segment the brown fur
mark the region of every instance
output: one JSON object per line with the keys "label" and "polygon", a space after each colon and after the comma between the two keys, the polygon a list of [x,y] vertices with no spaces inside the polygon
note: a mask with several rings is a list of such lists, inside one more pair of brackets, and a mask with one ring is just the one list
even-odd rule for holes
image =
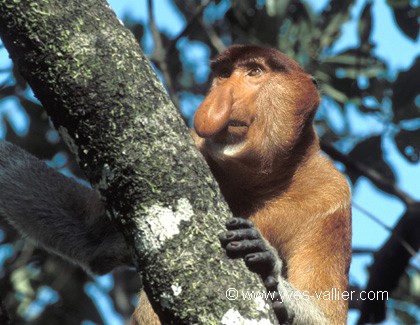
{"label": "brown fur", "polygon": [[[277,50],[250,46],[233,46],[220,55],[211,65],[215,77],[211,90],[195,114],[193,138],[207,160],[234,215],[250,219],[278,252],[284,263],[287,278],[294,287],[313,295],[315,291],[347,290],[351,234],[350,192],[346,180],[320,152],[318,139],[313,126],[313,118],[320,101],[319,95],[311,77],[295,62]],[[314,302],[332,324],[345,324],[347,316],[347,300],[315,300]],[[139,324],[159,324],[158,319],[150,320],[150,306],[137,311],[136,316]],[[230,151],[223,151],[227,145],[231,145]]]}

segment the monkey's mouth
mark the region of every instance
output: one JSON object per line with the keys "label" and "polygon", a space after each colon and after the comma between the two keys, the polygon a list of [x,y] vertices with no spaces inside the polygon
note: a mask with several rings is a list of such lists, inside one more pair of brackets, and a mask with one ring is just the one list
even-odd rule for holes
{"label": "monkey's mouth", "polygon": [[227,126],[230,127],[248,127],[248,124],[242,121],[236,120],[232,120],[228,122]]}
{"label": "monkey's mouth", "polygon": [[247,133],[249,126],[249,124],[244,121],[233,119],[227,123],[226,128],[227,132],[233,135],[242,136],[243,136]]}
{"label": "monkey's mouth", "polygon": [[232,142],[239,142],[243,140],[248,132],[249,126],[249,124],[243,121],[234,119],[229,121],[226,127],[226,132],[228,136],[228,138],[230,138]]}
{"label": "monkey's mouth", "polygon": [[228,145],[237,144],[245,140],[249,128],[249,124],[243,121],[232,119],[226,125],[222,130],[212,137],[212,140],[216,143],[223,145]]}

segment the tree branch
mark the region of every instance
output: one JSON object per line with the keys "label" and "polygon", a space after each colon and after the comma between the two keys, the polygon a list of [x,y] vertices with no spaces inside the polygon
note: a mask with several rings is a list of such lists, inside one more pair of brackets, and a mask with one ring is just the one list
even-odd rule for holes
{"label": "tree branch", "polygon": [[395,196],[402,200],[406,205],[409,205],[415,203],[415,200],[408,194],[399,188],[395,183],[388,180],[381,176],[378,172],[362,163],[355,161],[348,156],[342,153],[338,150],[331,144],[321,139],[321,149],[333,159],[342,162],[346,167],[351,169],[357,172],[366,177],[381,190],[387,193]]}
{"label": "tree branch", "polygon": [[170,77],[167,61],[166,63],[167,52],[164,47],[161,35],[156,25],[154,17],[153,2],[152,0],[148,0],[148,9],[150,22],[150,26],[154,43],[154,51],[153,55],[152,60],[154,60],[161,71],[170,97],[175,106],[180,110],[180,102],[178,97],[173,86],[171,75]]}
{"label": "tree branch", "polygon": [[217,185],[203,159],[195,149],[187,129],[132,35],[121,24],[104,0],[76,0],[22,1],[5,0],[0,2],[0,35],[14,62],[50,115],[66,142],[78,156],[82,168],[106,201],[108,215],[116,222],[133,251],[134,260],[144,279],[145,288],[162,321],[176,323],[220,323],[229,316],[236,316],[238,321],[266,319],[274,323],[275,318],[268,303],[253,301],[224,299],[226,289],[231,288],[260,291],[264,288],[257,276],[247,271],[242,261],[228,259],[221,248],[217,236],[224,228],[224,221],[230,214]]}
{"label": "tree branch", "polygon": [[211,2],[211,0],[205,0],[202,4],[197,7],[191,17],[188,21],[185,28],[184,28],[182,32],[180,32],[176,38],[172,40],[169,46],[168,45],[167,55],[173,51],[177,43],[181,38],[190,34],[193,28],[193,25],[202,14],[207,7]]}

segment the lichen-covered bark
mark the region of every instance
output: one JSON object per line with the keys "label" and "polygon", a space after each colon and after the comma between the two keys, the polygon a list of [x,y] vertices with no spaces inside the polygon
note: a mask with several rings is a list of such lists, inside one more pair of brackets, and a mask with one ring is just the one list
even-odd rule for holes
{"label": "lichen-covered bark", "polygon": [[133,37],[121,24],[104,0],[0,0],[0,35],[11,56],[60,131],[65,140],[78,156],[83,169],[106,200],[108,213],[120,227],[134,252],[136,263],[144,278],[146,290],[162,320],[175,323],[179,322],[214,324],[223,322],[230,323],[234,317],[275,322],[267,303],[259,306],[255,300],[242,300],[230,301],[225,298],[225,292],[229,287],[241,290],[264,290],[259,280],[244,267],[243,262],[227,260],[216,236],[224,230],[224,221],[230,214],[204,161],[193,147],[188,131]]}

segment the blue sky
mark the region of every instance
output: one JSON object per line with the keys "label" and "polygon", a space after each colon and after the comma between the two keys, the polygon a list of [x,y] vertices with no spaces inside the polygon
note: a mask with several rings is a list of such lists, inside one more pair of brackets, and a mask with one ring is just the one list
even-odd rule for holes
{"label": "blue sky", "polygon": [[[420,53],[420,37],[415,43],[404,36],[395,26],[394,19],[384,0],[376,0],[373,6],[374,13],[372,39],[376,45],[375,53],[388,63],[391,75],[395,75],[399,70],[408,68]],[[391,227],[396,223],[403,212],[404,206],[396,199],[379,191],[367,180],[361,179],[353,190],[353,199],[356,204],[366,209]],[[401,156],[391,140],[392,134],[385,138],[383,145],[387,161],[393,166],[397,176],[398,186],[415,198],[420,199],[420,164],[410,164]],[[353,242],[355,247],[370,248],[375,249],[381,246],[389,236],[388,232],[357,209],[353,209]],[[184,27],[186,22],[169,0],[154,0],[156,24],[169,36],[174,38]],[[197,80],[205,80],[208,73],[209,52],[202,45],[184,40],[179,45],[186,59],[193,57],[195,62],[190,68],[195,71]],[[367,117],[358,113],[357,108],[349,108],[347,113],[352,119],[352,132],[356,136],[371,134],[372,130],[378,133],[389,132],[375,117]],[[147,0],[109,0],[110,4],[120,18],[127,14],[144,22],[148,21],[146,4]],[[333,49],[338,52],[349,47],[358,46],[357,23],[354,19],[343,26],[343,35]],[[351,279],[361,286],[365,286],[367,279],[366,267],[371,263],[371,258],[367,256],[354,256],[351,268]],[[17,103],[13,100],[9,100],[0,106],[0,114],[10,114],[13,118],[15,128],[22,131],[26,129],[27,120],[24,113],[16,109]],[[181,102],[185,111],[191,111],[198,107],[202,97],[181,96]],[[359,17],[366,0],[358,0],[352,11],[353,18]],[[5,50],[0,50],[0,70],[10,65]],[[317,10],[321,10],[328,1],[324,0],[310,0],[311,5]],[[328,114],[339,123],[340,119],[332,106],[325,103]],[[150,54],[152,45],[150,35],[142,45],[145,52]],[[103,298],[97,298],[108,315],[111,307]],[[218,10],[212,6],[206,10],[207,19],[211,19],[212,14]],[[357,313],[352,311],[349,318],[349,324],[353,324]],[[224,0],[218,9],[223,11],[229,5],[228,1]],[[109,285],[109,278],[104,277],[97,279],[102,283]],[[93,287],[87,291],[94,296],[100,297]],[[121,321],[116,318],[111,318],[109,324],[117,324]],[[0,74],[0,82],[5,79],[5,74]],[[4,135],[4,130],[0,128],[0,137]],[[386,324],[395,324],[392,320]],[[420,320],[420,310],[418,314]]]}

